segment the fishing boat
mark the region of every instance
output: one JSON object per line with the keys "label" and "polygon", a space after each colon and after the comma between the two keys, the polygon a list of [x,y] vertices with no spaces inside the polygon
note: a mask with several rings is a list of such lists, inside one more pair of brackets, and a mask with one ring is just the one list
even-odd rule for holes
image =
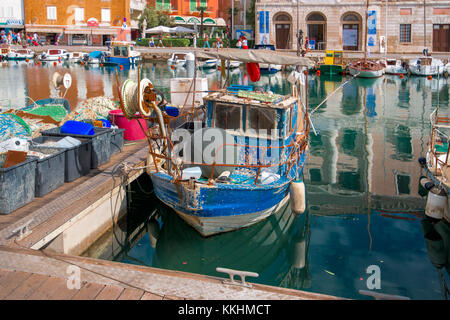
{"label": "fishing boat", "polygon": [[20,60],[33,59],[35,55],[34,51],[29,49],[18,49],[14,50],[11,50],[7,55],[7,59],[10,60]]}
{"label": "fishing boat", "polygon": [[319,65],[320,74],[329,75],[333,75],[342,74],[344,70],[343,57],[343,51],[330,50],[326,50],[324,62]]}
{"label": "fishing boat", "polygon": [[182,52],[176,52],[172,54],[172,55],[167,61],[167,62],[169,66],[179,67],[183,67],[186,65],[187,57],[188,53]]}
{"label": "fishing boat", "polygon": [[424,56],[426,57],[421,57],[417,59],[410,61],[409,69],[411,74],[421,76],[432,76],[443,75],[445,68],[444,63],[439,59],[428,56]]}
{"label": "fishing boat", "polygon": [[442,116],[439,112],[439,103],[437,107],[430,116],[431,130],[430,139],[427,152],[425,157],[419,159],[419,163],[423,166],[428,177],[420,179],[421,186],[428,190],[427,202],[425,212],[428,217],[439,220],[444,219],[450,224],[450,117],[448,117],[448,112],[444,112]]}
{"label": "fishing boat", "polygon": [[[148,163],[154,164],[147,172],[151,178],[155,195],[164,203],[175,210],[177,214],[203,236],[209,236],[250,226],[270,216],[290,200],[291,210],[299,214],[305,211],[305,191],[302,176],[309,138],[310,123],[307,112],[306,90],[307,76],[299,72],[299,79],[292,88],[292,93],[286,96],[265,92],[258,92],[245,90],[231,91],[223,89],[210,93],[203,98],[204,107],[191,101],[190,108],[182,107],[175,112],[163,99],[159,100],[151,82],[147,79],[135,81],[128,79],[123,85],[120,93],[123,115],[134,115],[138,111],[141,117],[155,124],[148,130],[149,148]],[[223,49],[215,52],[208,50],[196,52],[197,58],[228,60],[237,60],[248,63],[291,64],[306,68],[313,63],[307,58],[256,50]],[[196,97],[195,85],[187,94]],[[198,80],[194,75],[193,84]]]}
{"label": "fishing boat", "polygon": [[404,75],[408,73],[408,69],[409,67],[407,63],[399,59],[387,59],[386,58],[385,63],[384,73],[387,74],[397,75],[404,74]]}
{"label": "fishing boat", "polygon": [[141,56],[140,52],[136,51],[134,48],[134,42],[116,41],[112,41],[110,44],[111,48],[110,52],[105,58],[105,63],[119,65],[135,65],[141,61]]}
{"label": "fishing boat", "polygon": [[360,60],[352,61],[347,67],[349,73],[353,76],[364,78],[374,78],[381,77],[384,71],[384,67],[378,62],[367,60],[367,50],[368,28],[369,2],[369,0],[367,0],[366,3],[365,26],[365,34],[364,55],[364,59]]}
{"label": "fishing boat", "polygon": [[66,50],[62,49],[50,49],[43,53],[37,58],[41,61],[51,61],[66,60],[68,59],[70,54]]}
{"label": "fishing boat", "polygon": [[[274,64],[275,65],[270,64],[263,63],[259,64],[259,65],[261,72],[265,72],[273,74],[278,72],[281,71],[282,67],[282,65],[278,65]],[[254,47],[258,50],[268,50],[275,51],[275,46],[271,44],[255,44]]]}

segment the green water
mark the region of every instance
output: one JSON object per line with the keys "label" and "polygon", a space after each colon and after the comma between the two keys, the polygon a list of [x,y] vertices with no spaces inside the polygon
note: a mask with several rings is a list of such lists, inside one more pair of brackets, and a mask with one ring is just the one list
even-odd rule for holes
{"label": "green water", "polygon": [[[440,252],[428,252],[421,226],[426,200],[419,192],[419,178],[425,174],[416,161],[425,152],[430,130],[429,115],[439,103],[441,115],[449,116],[449,79],[403,78],[387,76],[379,79],[353,79],[324,103],[312,116],[317,135],[312,132],[310,137],[311,147],[304,173],[307,195],[307,212],[300,216],[293,216],[287,207],[266,220],[246,229],[207,238],[203,238],[152,195],[150,180],[145,175],[132,185],[131,207],[126,219],[96,242],[84,255],[123,262],[225,277],[214,270],[220,267],[257,272],[260,277],[247,279],[255,282],[357,299],[373,299],[360,294],[358,290],[368,290],[367,283],[371,274],[367,273],[367,267],[374,265],[380,268],[381,288],[372,291],[418,299],[443,299],[442,281],[436,268],[429,259]],[[80,86],[83,77],[90,79],[89,88],[100,86],[106,95],[115,96],[113,69],[99,69],[70,66],[69,70],[77,80],[78,90],[71,105],[89,96]],[[311,110],[349,78],[336,77],[330,78],[312,75],[309,79],[308,106]],[[165,63],[143,65],[143,76],[148,78],[168,96],[170,77],[186,77],[186,69],[170,70]],[[271,76],[264,75],[256,85],[280,94],[290,93],[290,84],[285,80],[286,74],[279,73]],[[22,74],[13,71],[20,68],[16,66],[0,70],[0,77],[21,81]],[[235,70],[232,76],[232,84],[252,84],[243,70]],[[205,73],[211,91],[218,88],[218,72]],[[137,78],[135,69],[120,71],[121,80],[131,77]],[[0,99],[8,98],[7,92],[1,92]],[[445,280],[450,284],[450,276],[444,271]],[[24,84],[24,95],[30,89]]]}

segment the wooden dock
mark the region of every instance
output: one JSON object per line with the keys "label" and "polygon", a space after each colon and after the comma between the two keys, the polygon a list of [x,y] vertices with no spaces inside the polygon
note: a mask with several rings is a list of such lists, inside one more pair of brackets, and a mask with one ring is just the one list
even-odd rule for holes
{"label": "wooden dock", "polygon": [[[77,256],[111,226],[111,211],[107,209],[111,198],[122,191],[133,180],[144,173],[148,151],[147,141],[139,141],[125,146],[122,152],[111,157],[110,162],[90,172],[90,174],[64,185],[42,198],[37,198],[31,203],[8,215],[0,215],[0,299],[51,299],[66,300],[75,299],[94,300],[122,300],[162,300],[185,299],[245,300],[250,299],[266,300],[277,299],[336,299],[335,297],[295,290],[256,284],[252,284],[252,288],[222,282],[227,275],[222,278],[133,265]],[[128,168],[136,168],[120,178],[113,174],[121,163],[126,163]],[[74,288],[69,284],[78,269],[79,285]],[[108,223],[101,225],[99,218],[106,219]],[[20,229],[29,232],[20,236]]]}
{"label": "wooden dock", "polygon": [[[56,299],[60,300],[81,299],[116,299],[137,300],[141,299],[162,300],[186,299],[193,300],[301,300],[309,299],[320,300],[336,299],[335,297],[307,292],[256,284],[252,284],[252,288],[223,283],[224,279],[216,277],[206,276],[183,272],[132,265],[121,263],[20,248],[0,246],[0,299]],[[71,289],[68,283],[72,279],[74,267],[80,269],[80,287]]]}

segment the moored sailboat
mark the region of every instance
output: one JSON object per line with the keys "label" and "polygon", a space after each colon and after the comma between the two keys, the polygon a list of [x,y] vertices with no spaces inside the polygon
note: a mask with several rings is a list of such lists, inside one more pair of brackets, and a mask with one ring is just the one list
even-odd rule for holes
{"label": "moored sailboat", "polygon": [[375,78],[383,76],[384,67],[378,62],[367,60],[367,46],[368,30],[369,0],[367,0],[366,3],[365,29],[364,60],[358,60],[351,62],[348,66],[349,73],[354,76],[365,78]]}

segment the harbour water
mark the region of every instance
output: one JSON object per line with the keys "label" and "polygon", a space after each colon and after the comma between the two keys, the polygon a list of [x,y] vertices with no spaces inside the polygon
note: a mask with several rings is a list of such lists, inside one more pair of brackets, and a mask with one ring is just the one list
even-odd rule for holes
{"label": "harbour water", "polygon": [[[372,299],[360,294],[358,290],[368,290],[415,299],[442,299],[442,279],[429,257],[443,253],[428,252],[421,225],[424,214],[425,198],[419,189],[419,178],[425,174],[416,161],[425,152],[430,130],[429,116],[439,102],[440,112],[449,114],[449,79],[403,78],[386,76],[378,79],[353,79],[340,89],[311,116],[317,133],[311,132],[311,147],[304,173],[307,195],[307,213],[295,217],[287,206],[266,220],[246,229],[207,238],[203,238],[187,225],[169,208],[160,203],[152,193],[149,179],[143,175],[132,187],[130,210],[126,219],[99,239],[84,255],[105,259],[224,277],[214,270],[219,267],[257,272],[260,276],[249,281],[357,299]],[[71,74],[74,82],[66,95],[73,108],[87,98],[102,95],[117,99],[114,69],[49,64],[45,66],[13,62],[0,69],[1,99],[11,99],[11,106],[22,106],[28,103],[24,98],[29,95],[33,100],[56,96],[57,92],[51,87],[50,80],[54,71]],[[350,78],[312,75],[309,79],[308,108],[312,109]],[[169,96],[169,78],[186,76],[186,69],[169,69],[166,63],[148,63],[143,66],[143,77],[149,78],[157,88]],[[290,85],[286,80],[287,74],[281,72],[274,75],[263,75],[256,86],[283,94],[290,92]],[[232,72],[232,84],[252,84],[244,70],[237,69]],[[220,73],[213,71],[206,73],[200,71],[199,76],[207,76],[210,91],[218,88]],[[137,69],[119,71],[121,82],[130,77],[137,79]],[[372,288],[373,280],[373,266],[379,268],[380,288]],[[445,280],[450,283],[450,276],[444,271]]]}

